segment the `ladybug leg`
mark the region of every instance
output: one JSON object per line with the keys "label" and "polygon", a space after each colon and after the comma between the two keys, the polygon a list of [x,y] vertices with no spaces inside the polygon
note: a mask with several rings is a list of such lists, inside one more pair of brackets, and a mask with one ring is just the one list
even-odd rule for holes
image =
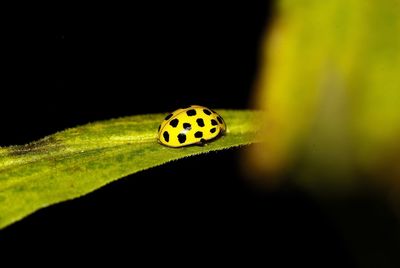
{"label": "ladybug leg", "polygon": [[203,146],[205,146],[207,144],[205,139],[201,138],[203,139],[200,139],[199,143],[198,141],[198,145]]}

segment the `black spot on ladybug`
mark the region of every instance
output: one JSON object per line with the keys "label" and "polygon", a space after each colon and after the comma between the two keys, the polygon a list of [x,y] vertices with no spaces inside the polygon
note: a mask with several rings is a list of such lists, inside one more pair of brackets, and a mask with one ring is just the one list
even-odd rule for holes
{"label": "black spot on ladybug", "polygon": [[211,129],[210,128],[210,132],[213,133],[217,130],[216,129],[215,127]]}
{"label": "black spot on ladybug", "polygon": [[199,127],[204,127],[205,125],[203,119],[199,118],[196,120],[196,121]]}
{"label": "black spot on ladybug", "polygon": [[191,128],[191,124],[189,123],[183,123],[183,128],[187,130],[190,130]]}
{"label": "black spot on ladybug", "polygon": [[177,135],[178,139],[181,144],[185,142],[186,140],[186,135],[182,133],[181,132],[178,136]]}
{"label": "black spot on ladybug", "polygon": [[200,142],[203,144],[207,141],[203,138],[199,140],[201,141]]}
{"label": "black spot on ladybug", "polygon": [[194,136],[197,138],[201,138],[203,135],[204,134],[200,131],[197,131]]}
{"label": "black spot on ladybug", "polygon": [[203,109],[203,111],[206,115],[210,115],[213,113],[211,111],[207,109]]}
{"label": "black spot on ladybug", "polygon": [[163,136],[166,142],[169,142],[169,134],[166,130],[164,133],[163,131]]}
{"label": "black spot on ladybug", "polygon": [[178,125],[179,121],[179,120],[175,118],[176,119],[174,119],[170,121],[170,125],[173,127],[176,127]]}
{"label": "black spot on ladybug", "polygon": [[196,115],[196,110],[192,109],[191,109],[187,111],[186,112],[188,116],[192,116]]}
{"label": "black spot on ladybug", "polygon": [[223,124],[223,121],[221,117],[219,116],[218,115],[217,119],[220,124]]}
{"label": "black spot on ladybug", "polygon": [[172,113],[168,115],[165,117],[165,120],[169,120],[172,116],[173,114]]}
{"label": "black spot on ladybug", "polygon": [[161,125],[159,125],[158,129],[158,133],[160,131]]}
{"label": "black spot on ladybug", "polygon": [[216,120],[213,119],[212,118],[211,123],[213,126],[218,125],[218,122]]}

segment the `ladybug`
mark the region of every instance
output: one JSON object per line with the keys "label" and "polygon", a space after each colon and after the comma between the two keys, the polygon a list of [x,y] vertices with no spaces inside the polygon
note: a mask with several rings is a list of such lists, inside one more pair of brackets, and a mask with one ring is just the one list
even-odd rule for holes
{"label": "ladybug", "polygon": [[215,138],[225,133],[226,129],[226,125],[221,116],[211,109],[197,105],[191,105],[190,107],[179,109],[168,115],[165,118],[158,128],[158,142],[169,147],[181,147],[194,144],[202,145],[206,142]]}

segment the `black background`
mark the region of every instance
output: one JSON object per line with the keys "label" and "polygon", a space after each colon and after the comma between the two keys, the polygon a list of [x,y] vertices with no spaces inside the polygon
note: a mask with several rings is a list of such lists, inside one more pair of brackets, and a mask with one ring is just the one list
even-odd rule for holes
{"label": "black background", "polygon": [[[211,2],[175,4],[166,1],[162,4],[150,2],[146,4],[79,6],[59,5],[15,12],[11,19],[6,21],[3,37],[1,101],[2,127],[0,145],[24,144],[63,129],[98,120],[136,114],[170,111],[189,104],[198,104],[215,108],[249,108],[249,100],[257,69],[260,39],[273,13],[273,3],[266,1],[242,1],[238,3]],[[239,155],[244,149],[234,149],[182,160],[129,176],[83,197],[41,210],[0,232],[0,243],[11,250],[34,249],[52,254],[86,255],[91,249],[97,251],[96,256],[115,250],[131,261],[146,260],[182,260],[189,256],[193,263],[213,257],[224,260],[251,260],[259,258],[266,264],[273,262],[306,264],[337,265],[350,262],[346,248],[336,229],[309,197],[303,193],[283,188],[273,193],[256,190],[246,183],[238,167]]]}

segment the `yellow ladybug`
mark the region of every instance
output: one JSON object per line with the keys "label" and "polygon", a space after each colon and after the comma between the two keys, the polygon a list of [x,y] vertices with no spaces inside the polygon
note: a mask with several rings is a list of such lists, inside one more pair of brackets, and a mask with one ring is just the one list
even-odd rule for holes
{"label": "yellow ladybug", "polygon": [[221,116],[211,109],[202,106],[192,105],[187,108],[179,109],[168,115],[158,128],[158,142],[169,147],[180,147],[195,144],[201,145],[208,141],[213,139],[225,133],[226,129],[226,125]]}

